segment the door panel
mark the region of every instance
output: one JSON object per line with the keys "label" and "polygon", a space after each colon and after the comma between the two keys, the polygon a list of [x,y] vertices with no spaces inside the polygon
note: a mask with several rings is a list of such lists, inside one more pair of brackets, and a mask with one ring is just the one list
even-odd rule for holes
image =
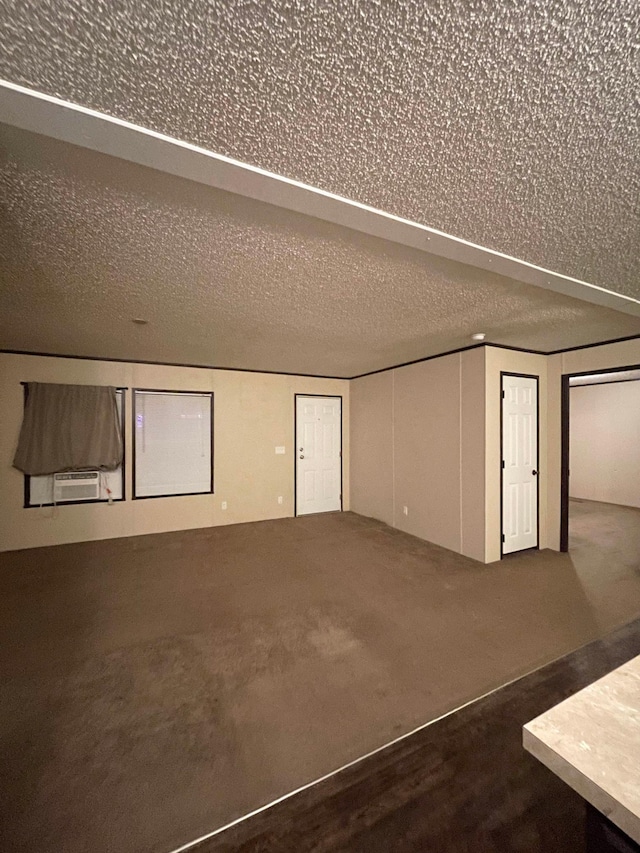
{"label": "door panel", "polygon": [[302,480],[303,488],[303,503],[305,504],[314,500],[315,475],[313,471],[309,470],[304,472]]}
{"label": "door panel", "polygon": [[305,397],[297,396],[296,403],[296,515],[342,510],[341,482],[342,459],[341,454],[341,398]]}
{"label": "door panel", "polygon": [[503,375],[502,380],[502,461],[502,507],[503,554],[538,546],[538,415],[537,408],[538,380],[534,377]]}

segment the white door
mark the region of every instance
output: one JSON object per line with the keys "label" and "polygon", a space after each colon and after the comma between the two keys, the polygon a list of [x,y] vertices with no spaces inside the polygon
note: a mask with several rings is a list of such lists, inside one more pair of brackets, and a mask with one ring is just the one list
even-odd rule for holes
{"label": "white door", "polygon": [[538,378],[503,374],[502,381],[502,522],[503,544],[502,549],[504,554],[535,547],[538,543],[538,424],[537,404]]}
{"label": "white door", "polygon": [[341,397],[318,397],[296,396],[296,515],[341,510],[342,499],[341,490],[342,451],[341,442]]}

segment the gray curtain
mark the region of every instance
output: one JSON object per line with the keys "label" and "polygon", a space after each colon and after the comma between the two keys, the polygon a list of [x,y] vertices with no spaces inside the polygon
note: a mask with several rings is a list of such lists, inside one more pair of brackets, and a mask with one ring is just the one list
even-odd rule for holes
{"label": "gray curtain", "polygon": [[37,383],[27,383],[28,391],[20,437],[13,465],[26,474],[33,476],[50,474],[61,471],[94,469],[113,470],[123,462],[123,444],[120,419],[117,408],[115,387]]}

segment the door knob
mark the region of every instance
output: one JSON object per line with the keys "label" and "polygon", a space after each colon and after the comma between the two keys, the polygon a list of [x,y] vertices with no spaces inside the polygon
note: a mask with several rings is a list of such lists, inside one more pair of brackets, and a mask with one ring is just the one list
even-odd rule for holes
{"label": "door knob", "polygon": [[300,457],[300,459],[304,459],[304,455],[300,455],[299,459]]}
{"label": "door knob", "polygon": [[538,472],[538,471],[534,469],[533,471],[532,469],[532,475],[537,476]]}
{"label": "door knob", "polygon": [[303,451],[303,447],[300,447],[299,450],[301,452]]}

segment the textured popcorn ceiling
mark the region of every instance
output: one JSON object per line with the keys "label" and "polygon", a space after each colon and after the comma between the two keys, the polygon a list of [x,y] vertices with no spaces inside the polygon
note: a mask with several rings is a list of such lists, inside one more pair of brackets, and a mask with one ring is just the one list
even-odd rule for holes
{"label": "textured popcorn ceiling", "polygon": [[[337,226],[17,129],[0,126],[4,149],[0,165],[0,197],[3,201],[0,233],[0,348],[348,376],[470,344],[469,335],[483,330],[490,341],[548,350],[640,332],[640,319],[522,283]],[[134,316],[149,320],[147,327],[132,324]]]}
{"label": "textured popcorn ceiling", "polygon": [[640,296],[640,14],[637,0],[369,0],[363,2],[224,0],[0,0],[1,36],[0,77],[114,115],[422,223],[497,250],[628,295]]}

